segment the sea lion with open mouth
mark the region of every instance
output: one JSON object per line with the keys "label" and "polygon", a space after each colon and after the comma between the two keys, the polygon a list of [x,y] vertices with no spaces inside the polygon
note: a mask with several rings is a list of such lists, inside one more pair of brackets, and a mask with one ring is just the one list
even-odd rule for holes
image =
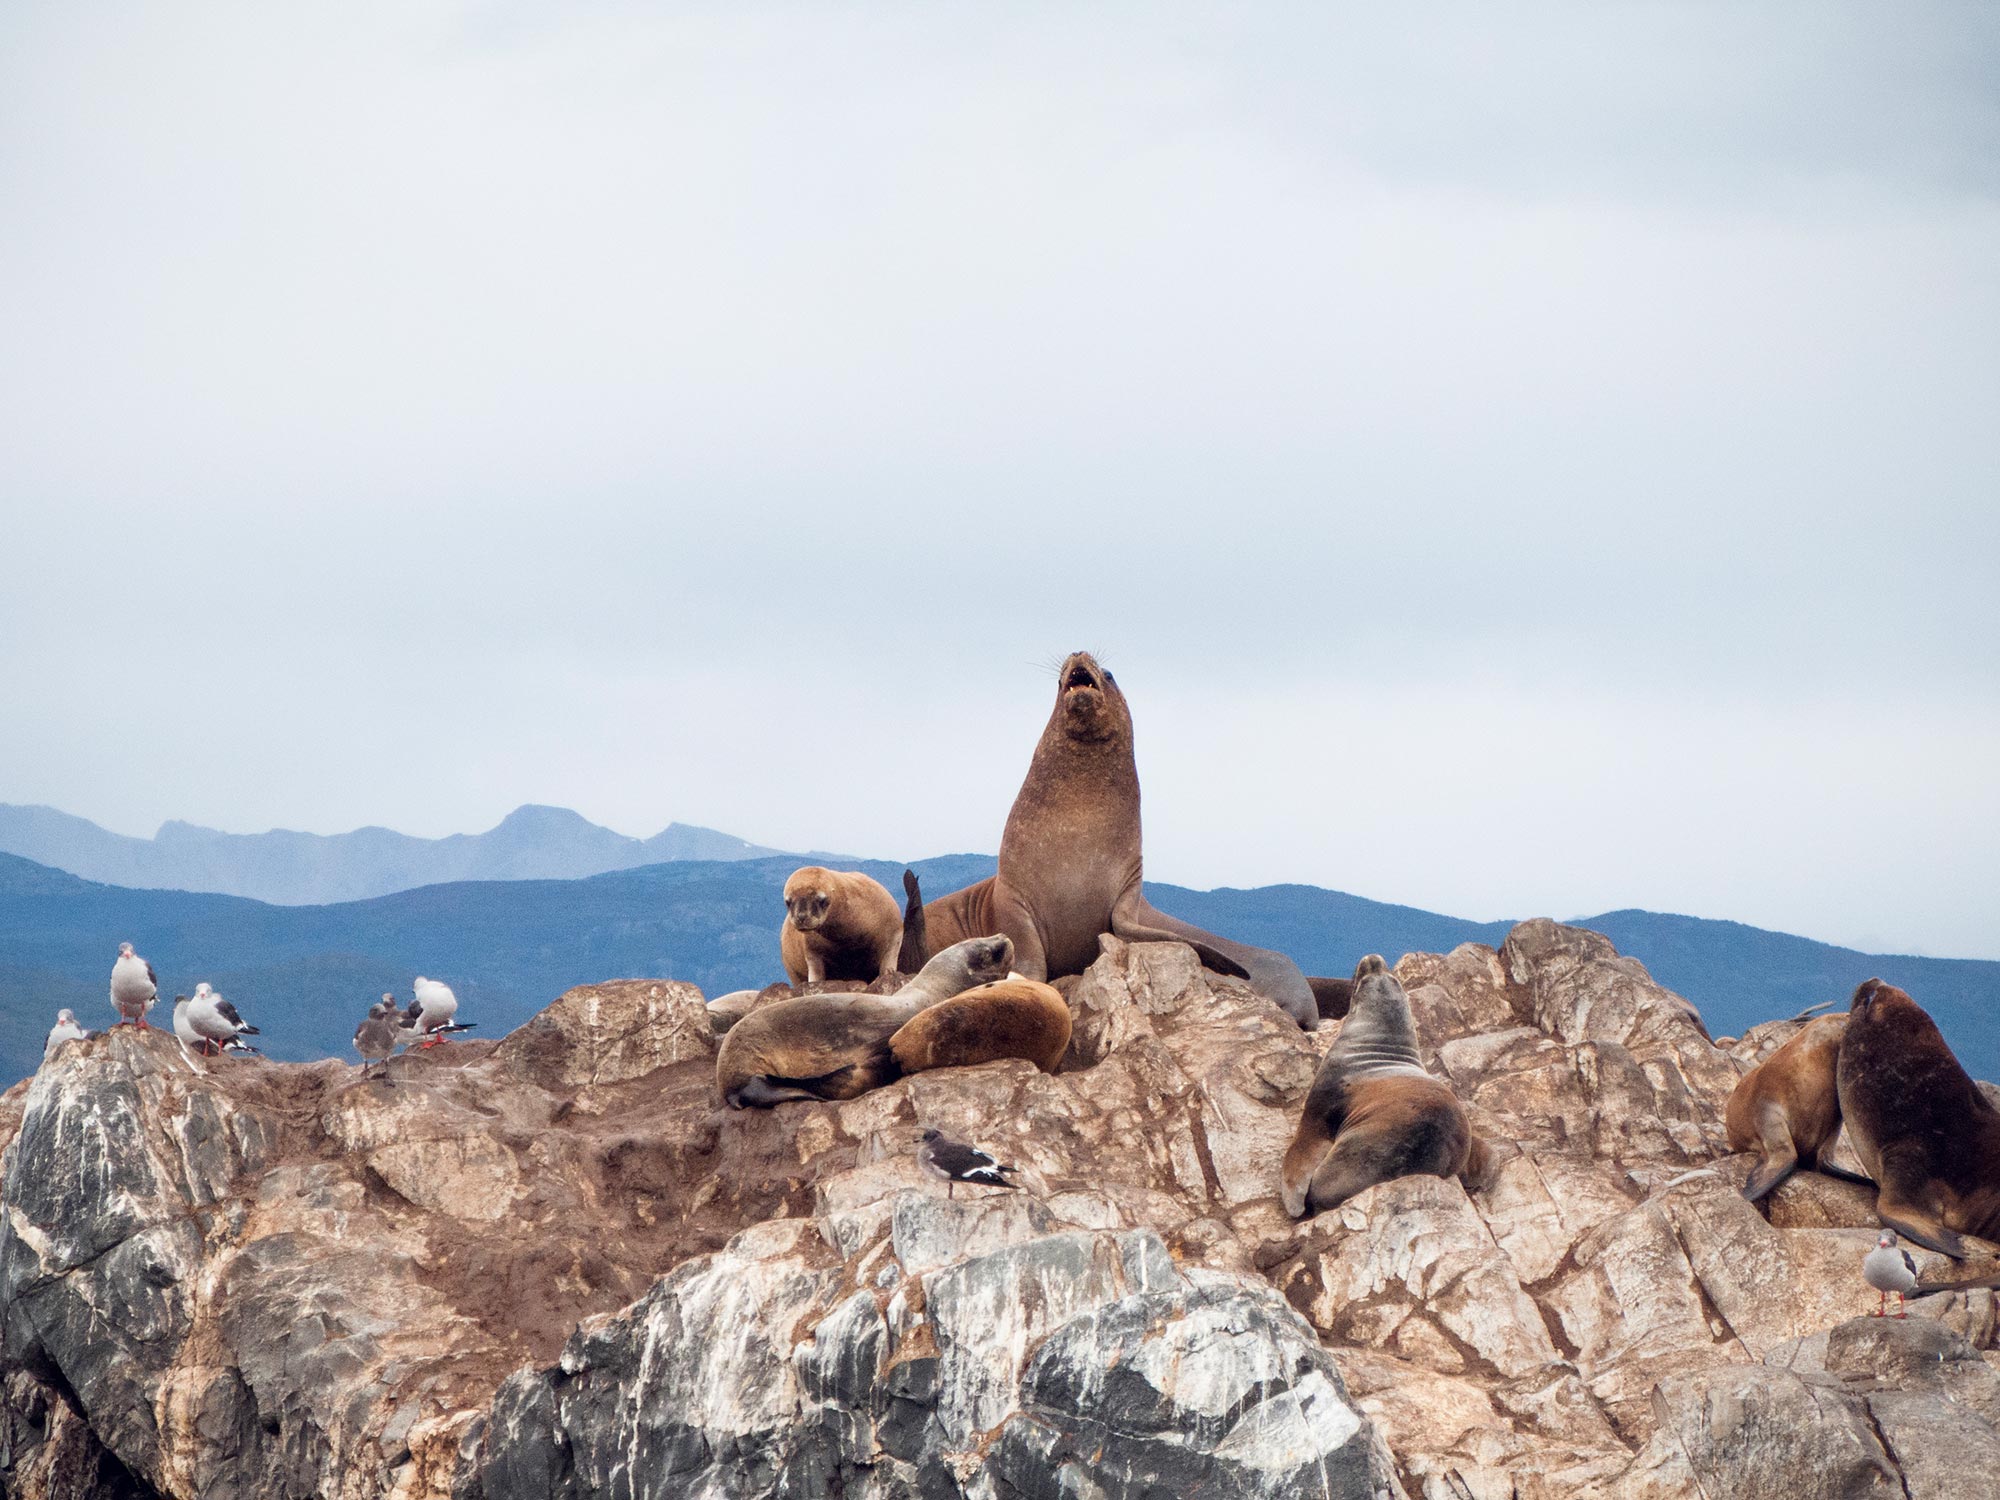
{"label": "sea lion with open mouth", "polygon": [[1224,939],[1156,910],[1143,896],[1140,798],[1129,706],[1115,679],[1086,652],[1068,656],[1059,672],[1056,702],[1004,827],[995,876],[930,902],[923,910],[929,941],[936,948],[976,935],[1003,932],[1015,942],[1015,970],[1035,981],[1080,974],[1099,956],[1099,937],[1107,931],[1130,942],[1177,941],[1192,945],[1207,968],[1245,979],[1309,1030],[1318,1026],[1321,1011],[1311,983],[1285,955]]}

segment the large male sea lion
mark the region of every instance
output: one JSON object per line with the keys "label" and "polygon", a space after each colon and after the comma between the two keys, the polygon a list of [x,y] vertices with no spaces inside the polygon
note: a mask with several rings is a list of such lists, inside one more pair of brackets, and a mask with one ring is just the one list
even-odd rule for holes
{"label": "large male sea lion", "polygon": [[1247,979],[1307,1029],[1316,1029],[1321,1014],[1311,986],[1296,964],[1284,955],[1227,940],[1153,909],[1142,893],[1140,797],[1129,705],[1114,679],[1087,652],[1068,656],[1059,673],[1057,698],[1003,831],[995,876],[929,903],[924,910],[930,943],[938,946],[983,933],[1003,932],[1015,941],[1017,971],[1036,981],[1082,973],[1097,957],[1099,936],[1108,931],[1128,941],[1179,941],[1192,945],[1208,968]]}
{"label": "large male sea lion", "polygon": [[1407,995],[1379,955],[1368,955],[1357,967],[1348,1011],[1340,1033],[1318,1069],[1281,1170],[1281,1195],[1286,1211],[1296,1218],[1330,1209],[1373,1184],[1408,1175],[1459,1176],[1469,1189],[1484,1186],[1494,1165],[1490,1148],[1474,1134],[1464,1109],[1449,1087],[1423,1069]]}
{"label": "large male sea lion", "polygon": [[1022,1058],[1049,1074],[1057,1073],[1071,1037],[1072,1015],[1062,995],[1047,983],[1011,977],[966,991],[922,1010],[890,1037],[889,1047],[903,1073],[953,1066],[970,1066],[1005,1058]]}
{"label": "large male sea lion", "polygon": [[872,982],[884,971],[895,968],[903,935],[902,917],[891,895],[881,884],[865,874],[807,866],[794,871],[783,888],[787,914],[781,926],[781,958],[793,984],[845,979]]}
{"label": "large male sea lion", "polygon": [[1848,1015],[1818,1016],[1741,1078],[1727,1103],[1725,1120],[1729,1149],[1761,1153],[1742,1190],[1744,1198],[1755,1201],[1767,1195],[1801,1166],[1850,1181],[1869,1181],[1822,1159],[1838,1135],[1841,1119],[1836,1078],[1837,1061],[1849,1022]]}
{"label": "large male sea lion", "polygon": [[780,1001],[753,1009],[723,1035],[716,1062],[717,1090],[731,1107],[762,1107],[791,1100],[853,1098],[900,1076],[888,1039],[923,1009],[1009,973],[1013,944],[1002,934],[971,939],[951,946],[929,961],[913,980],[893,995],[825,994]]}
{"label": "large male sea lion", "polygon": [[1837,1081],[1840,1110],[1858,1157],[1878,1185],[1877,1215],[1883,1225],[1928,1248],[1961,1259],[1967,1254],[1961,1233],[2000,1243],[2000,1114],[1958,1062],[1930,1016],[1905,992],[1872,977],[1856,990],[1839,1052]]}

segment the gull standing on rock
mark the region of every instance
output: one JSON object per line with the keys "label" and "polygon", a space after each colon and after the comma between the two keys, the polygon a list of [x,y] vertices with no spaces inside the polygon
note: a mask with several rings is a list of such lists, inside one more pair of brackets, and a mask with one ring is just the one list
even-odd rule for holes
{"label": "gull standing on rock", "polygon": [[1905,1294],[1917,1286],[1917,1266],[1908,1251],[1897,1246],[1897,1235],[1892,1231],[1885,1230],[1878,1238],[1877,1247],[1865,1257],[1863,1268],[1866,1281],[1879,1292],[1877,1317],[1886,1316],[1886,1295],[1891,1292],[1897,1294],[1899,1301],[1898,1319],[1907,1316],[1904,1306]]}
{"label": "gull standing on rock", "polygon": [[383,1064],[382,1078],[386,1085],[391,1082],[386,1076],[386,1062],[398,1046],[398,1016],[393,997],[386,995],[372,1007],[354,1035],[354,1045],[362,1057],[365,1077],[368,1066],[377,1063]]}
{"label": "gull standing on rock", "polygon": [[134,1024],[140,1029],[148,1029],[145,1017],[156,1001],[158,992],[157,979],[150,963],[136,954],[130,941],[120,944],[119,954],[111,974],[110,999],[123,1019],[118,1024]]}
{"label": "gull standing on rock", "polygon": [[447,1032],[468,1029],[472,1023],[452,1024],[458,1005],[454,992],[446,984],[419,976],[413,982],[414,999],[403,1017],[403,1025],[415,1034],[427,1037],[420,1045],[426,1050],[445,1040]]}
{"label": "gull standing on rock", "polygon": [[90,1034],[75,1019],[73,1012],[68,1007],[59,1010],[55,1025],[48,1035],[45,1045],[44,1062],[48,1060],[63,1043],[86,1038]]}
{"label": "gull standing on rock", "polygon": [[205,1048],[206,1040],[194,1027],[189,1013],[190,997],[176,994],[173,1001],[172,1019],[171,1024],[173,1031],[184,1047],[192,1052]]}
{"label": "gull standing on rock", "polygon": [[1017,1185],[1006,1181],[1003,1174],[1015,1172],[1016,1168],[1000,1163],[988,1153],[971,1145],[950,1139],[935,1129],[926,1129],[922,1135],[918,1153],[921,1165],[929,1174],[945,1179],[948,1184],[948,1197],[955,1196],[955,1183],[964,1182],[1013,1189]]}
{"label": "gull standing on rock", "polygon": [[213,1053],[219,1055],[225,1045],[243,1036],[260,1034],[259,1029],[244,1022],[232,1003],[212,991],[211,986],[204,982],[198,984],[195,995],[189,1000],[186,1009],[189,1024]]}

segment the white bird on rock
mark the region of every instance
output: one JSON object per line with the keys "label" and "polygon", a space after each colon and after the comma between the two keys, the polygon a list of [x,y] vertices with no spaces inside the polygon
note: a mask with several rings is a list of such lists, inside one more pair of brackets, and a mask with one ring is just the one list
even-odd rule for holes
{"label": "white bird on rock", "polygon": [[130,941],[120,944],[119,954],[111,974],[110,999],[124,1020],[116,1024],[134,1024],[140,1029],[147,1029],[146,1014],[156,1002],[158,991],[156,976],[150,963],[136,954]]}
{"label": "white bird on rock", "polygon": [[1917,1286],[1917,1266],[1908,1251],[1897,1247],[1897,1237],[1894,1232],[1885,1230],[1878,1238],[1877,1245],[1864,1259],[1863,1271],[1867,1283],[1879,1292],[1877,1317],[1886,1315],[1886,1295],[1893,1291],[1899,1298],[1899,1310],[1895,1317],[1907,1316],[1904,1306],[1905,1295]]}
{"label": "white bird on rock", "polygon": [[948,1181],[948,1197],[955,1196],[955,1183],[962,1182],[1013,1189],[1016,1185],[1005,1180],[1004,1174],[1015,1172],[1016,1168],[1000,1163],[988,1153],[971,1145],[950,1139],[935,1129],[926,1129],[922,1135],[918,1153],[921,1165],[928,1173]]}
{"label": "white bird on rock", "polygon": [[[209,1050],[218,1055],[226,1045],[243,1036],[260,1034],[259,1028],[244,1022],[232,1002],[213,992],[208,982],[198,983],[195,995],[189,999],[185,1009],[189,1024]],[[179,1030],[178,1011],[176,1025]]]}
{"label": "white bird on rock", "polygon": [[444,983],[419,976],[413,982],[413,1002],[403,1014],[402,1025],[414,1036],[420,1035],[426,1038],[420,1045],[426,1050],[445,1040],[448,1032],[470,1029],[474,1023],[453,1023],[458,1004],[452,989]]}
{"label": "white bird on rock", "polygon": [[63,1043],[84,1039],[90,1034],[75,1019],[73,1012],[67,1008],[59,1009],[55,1024],[48,1035],[45,1045],[44,1062],[48,1060]]}

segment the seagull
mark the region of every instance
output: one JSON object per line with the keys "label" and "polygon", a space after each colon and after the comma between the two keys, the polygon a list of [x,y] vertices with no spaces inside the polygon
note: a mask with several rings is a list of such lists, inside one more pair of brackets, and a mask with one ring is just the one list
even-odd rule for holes
{"label": "seagull", "polygon": [[386,1062],[398,1044],[397,1012],[392,996],[386,996],[370,1008],[367,1016],[354,1033],[354,1046],[363,1058],[365,1078],[367,1066],[376,1063],[383,1064],[382,1078],[386,1085],[390,1081],[386,1075]]}
{"label": "seagull", "polygon": [[48,1035],[45,1045],[44,1062],[48,1060],[63,1043],[86,1038],[90,1034],[75,1020],[72,1010],[63,1007],[58,1013],[55,1024]]}
{"label": "seagull", "polygon": [[134,1023],[140,1029],[148,1029],[145,1016],[157,1000],[157,980],[150,962],[136,955],[130,941],[120,944],[119,955],[111,974],[110,999],[123,1018],[118,1024]]}
{"label": "seagull", "polygon": [[458,1004],[455,995],[448,985],[419,976],[413,982],[414,999],[402,1017],[402,1025],[414,1035],[424,1035],[427,1039],[420,1045],[426,1050],[445,1040],[447,1032],[470,1029],[474,1023],[453,1023]]}
{"label": "seagull", "polygon": [[[211,986],[204,982],[197,985],[196,993],[188,1002],[185,1008],[189,1024],[212,1053],[219,1055],[223,1045],[241,1036],[261,1034],[259,1029],[244,1022],[231,1002],[212,991]],[[175,1028],[179,1031],[179,1015],[177,1011]]]}
{"label": "seagull", "polygon": [[1897,1248],[1897,1237],[1894,1232],[1886,1230],[1878,1238],[1877,1247],[1865,1257],[1863,1266],[1864,1276],[1869,1285],[1879,1290],[1877,1317],[1886,1316],[1886,1295],[1893,1291],[1899,1296],[1898,1318],[1905,1317],[1904,1302],[1905,1294],[1917,1286],[1917,1267],[1908,1250]]}
{"label": "seagull", "polygon": [[1001,1164],[990,1154],[971,1145],[950,1139],[935,1129],[926,1129],[922,1135],[917,1155],[924,1170],[948,1182],[948,1197],[954,1196],[955,1184],[960,1181],[1012,1189],[1017,1185],[1004,1180],[1004,1174],[1015,1172],[1016,1168]]}
{"label": "seagull", "polygon": [[189,1012],[190,996],[176,995],[173,1002],[172,1029],[182,1045],[192,1051],[204,1049],[207,1039],[194,1028]]}

